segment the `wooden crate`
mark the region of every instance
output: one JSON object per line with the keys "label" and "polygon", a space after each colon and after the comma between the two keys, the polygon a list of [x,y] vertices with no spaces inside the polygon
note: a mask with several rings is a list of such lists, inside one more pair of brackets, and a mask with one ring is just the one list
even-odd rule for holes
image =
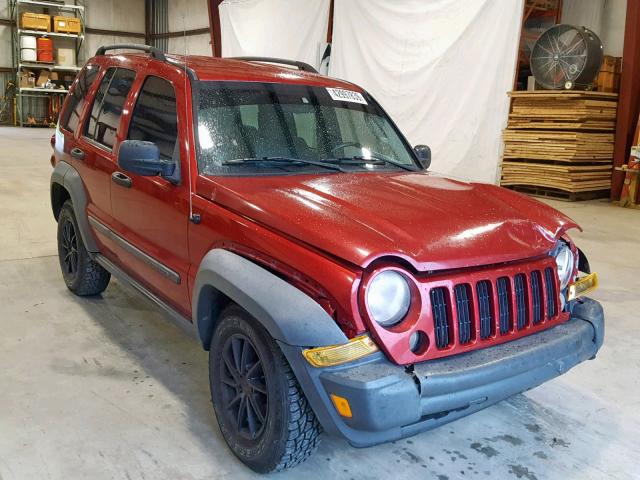
{"label": "wooden crate", "polygon": [[622,58],[604,55],[600,70],[596,79],[596,87],[598,92],[618,92],[620,87],[620,78],[622,63]]}

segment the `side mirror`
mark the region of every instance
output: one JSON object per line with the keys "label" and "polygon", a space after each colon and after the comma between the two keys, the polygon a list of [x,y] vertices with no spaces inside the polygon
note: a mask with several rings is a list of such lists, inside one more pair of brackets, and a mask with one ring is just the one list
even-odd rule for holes
{"label": "side mirror", "polygon": [[420,162],[423,168],[426,170],[428,169],[431,163],[431,151],[429,146],[425,145],[417,145],[414,147],[414,151]]}
{"label": "side mirror", "polygon": [[125,140],[120,144],[117,161],[119,166],[126,171],[143,176],[155,176],[170,177],[174,174],[176,167],[175,163],[161,160],[159,154],[159,150],[156,144],[148,141],[134,140]]}

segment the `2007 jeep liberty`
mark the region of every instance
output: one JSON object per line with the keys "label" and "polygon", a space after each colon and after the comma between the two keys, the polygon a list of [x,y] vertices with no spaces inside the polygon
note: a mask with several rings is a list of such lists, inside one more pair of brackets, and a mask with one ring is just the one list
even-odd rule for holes
{"label": "2007 jeep liberty", "polygon": [[[604,321],[601,305],[581,295],[598,285],[586,258],[566,234],[578,225],[558,211],[512,191],[490,185],[449,180],[429,172],[430,148],[410,145],[373,97],[356,85],[319,75],[305,63],[263,58],[226,59],[167,55],[147,45],[102,46],[77,76],[64,105],[53,141],[51,201],[58,228],[59,259],[65,284],[77,295],[97,295],[107,287],[111,274],[140,291],[192,331],[209,355],[211,397],[220,430],[233,453],[253,470],[267,472],[294,466],[309,456],[319,444],[321,432],[345,437],[353,446],[366,446],[410,436],[452,421],[538,385],[595,356],[603,341]],[[123,47],[140,51],[115,55],[106,53]]]}

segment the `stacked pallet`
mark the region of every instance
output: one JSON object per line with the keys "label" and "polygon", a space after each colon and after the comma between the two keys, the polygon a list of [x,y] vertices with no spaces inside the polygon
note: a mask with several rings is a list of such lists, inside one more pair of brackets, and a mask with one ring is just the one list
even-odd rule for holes
{"label": "stacked pallet", "polygon": [[611,185],[611,176],[617,95],[610,93],[578,91],[529,91],[525,92],[511,92],[512,104],[507,128],[502,135],[505,143],[502,167],[502,185],[529,193],[572,200],[606,196]]}

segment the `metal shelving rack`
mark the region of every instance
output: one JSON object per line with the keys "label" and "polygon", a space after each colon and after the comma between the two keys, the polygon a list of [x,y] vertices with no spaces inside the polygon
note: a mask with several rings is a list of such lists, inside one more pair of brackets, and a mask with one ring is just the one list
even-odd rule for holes
{"label": "metal shelving rack", "polygon": [[[16,96],[16,117],[15,122],[21,126],[25,126],[25,103],[31,107],[34,101],[39,102],[46,101],[47,106],[58,97],[59,101],[69,90],[62,89],[28,88],[20,87],[20,77],[23,69],[34,69],[73,73],[74,74],[82,68],[77,66],[66,66],[36,62],[22,62],[20,40],[22,36],[27,35],[39,37],[49,37],[53,39],[60,38],[72,40],[75,48],[76,65],[81,56],[85,34],[85,9],[84,0],[73,0],[73,3],[59,3],[54,1],[38,0],[9,0],[10,15],[13,21],[12,34],[12,51],[13,65],[16,75],[16,85],[18,85],[18,92]],[[21,15],[25,12],[46,13],[52,16],[59,12],[71,13],[76,18],[80,19],[81,30],[78,34],[50,32],[26,29],[21,29]]]}

